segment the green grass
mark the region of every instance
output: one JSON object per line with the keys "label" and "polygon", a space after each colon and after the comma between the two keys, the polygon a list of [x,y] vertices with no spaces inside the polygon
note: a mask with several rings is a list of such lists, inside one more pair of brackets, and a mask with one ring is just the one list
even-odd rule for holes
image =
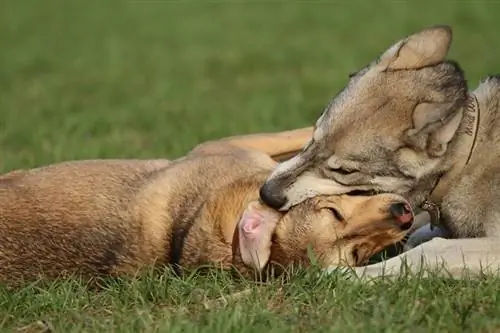
{"label": "green grass", "polygon": [[[345,84],[347,75],[365,64],[399,38],[426,25],[440,23],[452,24],[455,32],[451,56],[461,62],[473,88],[481,77],[500,72],[499,2],[489,1],[272,1],[235,2],[209,1],[57,1],[1,0],[0,8],[0,171],[30,167],[68,159],[140,157],[179,157],[202,140],[243,133],[288,129],[312,124],[332,96]],[[58,332],[263,332],[315,331],[320,332],[495,332],[500,330],[500,280],[491,277],[478,280],[454,281],[433,278],[425,280],[415,278],[364,284],[347,280],[338,275],[321,279],[312,271],[298,271],[291,281],[276,281],[263,285],[236,281],[217,271],[207,276],[192,276],[178,279],[168,272],[142,277],[134,281],[108,282],[100,292],[76,281],[62,281],[50,286],[35,285],[19,291],[0,290],[0,332],[8,332],[24,327],[26,332],[37,330],[32,324],[44,319]]]}
{"label": "green grass", "polygon": [[345,332],[349,331],[370,332],[492,332],[499,327],[500,297],[496,296],[500,286],[500,279],[486,279],[456,281],[440,279],[420,280],[416,279],[402,279],[395,282],[379,280],[369,284],[344,279],[340,274],[319,278],[316,270],[297,270],[292,279],[285,282],[278,280],[262,285],[245,282],[236,282],[228,275],[218,272],[201,276],[193,274],[181,279],[173,278],[170,272],[148,275],[139,279],[124,279],[103,284],[101,292],[86,288],[84,284],[77,281],[65,281],[43,288],[32,286],[16,293],[3,292],[0,297],[2,309],[6,314],[0,321],[4,328],[2,332],[11,327],[32,328],[40,321],[55,328],[57,332],[265,332]]}

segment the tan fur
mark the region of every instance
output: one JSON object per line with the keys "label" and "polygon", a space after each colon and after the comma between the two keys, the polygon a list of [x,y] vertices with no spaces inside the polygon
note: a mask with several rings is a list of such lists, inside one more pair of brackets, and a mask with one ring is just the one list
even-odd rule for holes
{"label": "tan fur", "polygon": [[[456,240],[436,241],[390,262],[394,271],[398,270],[401,258],[411,258],[415,267],[420,267],[414,254],[424,250],[427,259],[435,263],[436,256],[447,254],[443,260],[455,269],[463,264],[478,268],[479,262],[462,262],[461,253],[443,250],[450,247],[463,251],[470,260],[487,257],[500,268],[500,111],[500,76],[491,76],[484,79],[476,90],[469,93],[464,75],[457,63],[445,59],[452,40],[451,27],[437,26],[425,29],[409,36],[396,43],[375,60],[352,77],[343,91],[332,101],[316,124],[313,139],[302,152],[277,167],[261,189],[261,197],[268,204],[284,211],[310,197],[346,193],[353,191],[395,192],[406,197],[417,207],[429,196],[440,176],[449,172],[455,164],[467,157],[461,144],[473,133],[470,123],[463,114],[478,102],[480,115],[475,147],[469,162],[451,183],[443,198],[441,209],[442,224],[453,238],[487,237],[499,240],[479,242]],[[371,272],[380,270],[378,264]],[[493,251],[490,244],[497,244]]]}
{"label": "tan fur", "polygon": [[[339,196],[320,196],[306,201],[302,204],[292,207],[276,230],[274,260],[282,264],[291,263],[296,260],[300,262],[307,262],[305,249],[310,244],[322,267],[327,267],[340,263],[347,265],[363,263],[369,259],[373,254],[378,252],[387,246],[393,244],[393,240],[401,237],[401,231],[386,222],[388,218],[387,208],[396,198],[391,196],[356,197],[343,195]],[[337,208],[344,218],[344,221],[337,221],[333,218],[329,208]],[[355,248],[358,259],[353,260],[352,255]],[[290,253],[296,256],[290,258]]]}
{"label": "tan fur", "polygon": [[[248,270],[238,257],[238,249],[234,249],[235,228],[239,219],[249,203],[258,199],[259,188],[279,159],[298,151],[312,135],[312,128],[306,128],[287,132],[233,137],[200,145],[186,156],[177,160],[97,160],[64,162],[33,169],[10,172],[0,177],[0,279],[3,283],[14,284],[40,277],[55,277],[75,274],[94,275],[133,274],[144,268],[172,263],[175,255],[180,255],[176,263],[184,267],[194,267],[204,264],[215,264],[225,268],[235,267],[242,270]],[[325,266],[346,262],[353,265],[363,263],[366,258],[386,245],[399,241],[406,233],[393,221],[388,205],[405,200],[397,195],[387,194],[373,197],[325,197],[304,202],[283,216],[277,226],[269,265],[287,265],[293,263],[306,263],[307,246],[312,244]],[[339,222],[325,206],[334,206],[344,214],[345,220]],[[359,258],[352,258],[352,250],[359,248]],[[188,226],[190,230],[183,236],[178,233]],[[178,254],[172,252],[176,243]],[[343,254],[338,254],[338,243]]]}

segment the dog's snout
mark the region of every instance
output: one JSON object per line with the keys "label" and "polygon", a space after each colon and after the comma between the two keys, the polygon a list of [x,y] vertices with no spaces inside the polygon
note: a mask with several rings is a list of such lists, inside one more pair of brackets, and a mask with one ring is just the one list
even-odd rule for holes
{"label": "dog's snout", "polygon": [[287,200],[286,196],[281,193],[272,183],[267,182],[260,188],[259,193],[260,199],[267,205],[272,208],[278,210],[286,204]]}
{"label": "dog's snout", "polygon": [[390,205],[389,209],[391,214],[400,228],[406,230],[410,228],[413,222],[413,217],[414,219],[413,213],[408,203],[404,202],[398,202]]}

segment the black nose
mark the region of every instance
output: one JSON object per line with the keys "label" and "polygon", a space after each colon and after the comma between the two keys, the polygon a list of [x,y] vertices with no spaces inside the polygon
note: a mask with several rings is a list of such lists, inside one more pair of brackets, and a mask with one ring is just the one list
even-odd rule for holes
{"label": "black nose", "polygon": [[277,189],[275,187],[272,183],[266,183],[260,188],[259,194],[261,199],[265,204],[274,209],[279,209],[284,206],[287,202],[287,198]]}
{"label": "black nose", "polygon": [[399,203],[394,203],[390,205],[389,209],[392,216],[394,217],[395,221],[401,229],[406,230],[410,228],[413,222],[413,213],[408,203],[404,202],[397,202]]}

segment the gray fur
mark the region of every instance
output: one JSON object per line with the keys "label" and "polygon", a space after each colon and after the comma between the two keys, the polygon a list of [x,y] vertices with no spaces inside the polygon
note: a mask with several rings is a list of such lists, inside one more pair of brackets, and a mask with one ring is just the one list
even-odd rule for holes
{"label": "gray fur", "polygon": [[[443,226],[452,238],[487,238],[484,244],[479,241],[451,240],[432,241],[423,245],[427,258],[438,255],[444,244],[475,253],[464,257],[474,260],[481,254],[495,257],[493,263],[500,264],[500,241],[496,242],[500,233],[500,121],[499,115],[500,95],[500,78],[492,75],[483,80],[475,90],[469,92],[464,75],[458,64],[444,59],[452,42],[451,27],[437,26],[422,30],[396,43],[381,56],[356,74],[330,104],[316,124],[313,139],[299,155],[276,168],[261,189],[261,200],[280,210],[285,210],[309,197],[324,194],[337,194],[355,191],[395,192],[407,197],[414,206],[420,206],[429,195],[440,176],[449,172],[454,164],[464,158],[458,143],[471,132],[463,115],[472,100],[476,99],[481,113],[475,148],[470,161],[456,178],[443,198],[441,209]],[[417,265],[415,253],[423,253],[419,246],[403,256]],[[446,261],[456,266],[458,253],[453,254],[451,250],[445,253]],[[392,266],[399,259],[391,259]],[[478,261],[470,265],[477,268]]]}

